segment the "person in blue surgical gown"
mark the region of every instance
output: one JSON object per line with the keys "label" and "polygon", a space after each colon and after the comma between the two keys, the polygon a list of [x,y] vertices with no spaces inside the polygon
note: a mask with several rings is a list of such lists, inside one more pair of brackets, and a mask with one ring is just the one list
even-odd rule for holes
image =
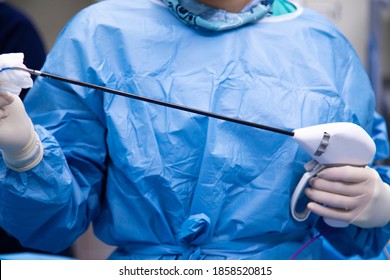
{"label": "person in blue surgical gown", "polygon": [[[319,233],[343,255],[371,258],[380,254],[390,237],[390,175],[388,167],[373,164],[389,155],[384,120],[374,111],[375,97],[364,69],[355,52],[342,34],[330,23],[318,14],[290,1],[149,0],[111,1],[96,3],[78,13],[61,32],[43,67],[44,71],[148,97],[287,130],[332,122],[353,122],[364,128],[374,140],[377,148],[373,162],[367,167],[342,166],[324,169],[313,181],[305,193],[312,202],[308,206],[312,213],[305,222],[293,220],[289,208],[291,196],[305,170],[303,165],[312,159],[291,137],[280,134],[186,112],[45,78],[38,78],[26,98],[24,107],[15,94],[1,93],[0,147],[3,153],[0,163],[0,224],[27,246],[56,253],[71,244],[93,223],[96,236],[106,243],[118,247],[109,258],[116,259],[288,259],[292,257],[303,259],[322,259],[321,237],[305,246]],[[2,80],[24,87],[30,86],[25,71],[3,70],[10,78]],[[331,228],[323,221],[323,217],[337,218],[351,224],[345,228]]]}

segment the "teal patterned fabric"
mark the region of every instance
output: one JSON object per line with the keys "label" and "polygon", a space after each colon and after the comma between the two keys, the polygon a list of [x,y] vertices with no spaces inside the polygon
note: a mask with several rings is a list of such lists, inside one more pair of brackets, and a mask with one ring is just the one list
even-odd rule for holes
{"label": "teal patterned fabric", "polygon": [[[259,1],[259,3],[245,11],[238,13],[234,13],[221,10],[210,7],[195,1],[169,0],[161,0],[167,5],[177,18],[187,25],[200,29],[214,31],[222,31],[239,27],[246,24],[253,22],[262,18],[271,12],[273,0]],[[196,13],[194,10],[195,7]]]}

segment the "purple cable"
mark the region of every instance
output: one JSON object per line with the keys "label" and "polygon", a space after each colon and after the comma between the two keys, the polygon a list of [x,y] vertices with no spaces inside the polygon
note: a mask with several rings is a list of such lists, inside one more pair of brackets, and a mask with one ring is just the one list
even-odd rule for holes
{"label": "purple cable", "polygon": [[290,260],[294,260],[300,253],[312,243],[319,238],[325,234],[334,229],[332,228],[328,228],[311,239],[307,242],[301,247],[291,256]]}

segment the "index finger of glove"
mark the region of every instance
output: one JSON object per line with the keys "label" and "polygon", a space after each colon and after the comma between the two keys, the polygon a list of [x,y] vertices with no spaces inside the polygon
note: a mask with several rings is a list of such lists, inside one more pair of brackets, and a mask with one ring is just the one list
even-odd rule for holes
{"label": "index finger of glove", "polygon": [[337,182],[354,183],[358,183],[366,181],[370,176],[369,171],[369,169],[363,167],[347,166],[342,166],[340,167],[332,167],[326,168],[317,174],[317,177],[329,181]]}

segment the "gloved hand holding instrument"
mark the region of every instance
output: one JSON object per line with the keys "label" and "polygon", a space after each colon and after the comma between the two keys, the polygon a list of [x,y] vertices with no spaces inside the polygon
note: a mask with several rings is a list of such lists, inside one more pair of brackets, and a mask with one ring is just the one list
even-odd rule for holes
{"label": "gloved hand holding instrument", "polygon": [[[302,147],[312,156],[313,160],[306,165],[307,172],[303,176],[293,194],[291,201],[291,212],[296,221],[303,221],[307,219],[311,211],[322,217],[327,224],[334,227],[346,227],[349,223],[365,228],[380,227],[390,222],[390,187],[382,181],[377,171],[367,166],[372,160],[376,150],[374,142],[368,134],[360,127],[351,123],[331,123],[310,127],[311,131],[305,132],[305,128],[296,130],[295,136]],[[296,208],[299,198],[304,193],[312,200],[303,212],[297,212]],[[324,136],[321,144],[318,137],[322,131]],[[305,188],[309,181],[312,188]]]}
{"label": "gloved hand holding instrument", "polygon": [[[39,71],[28,69],[24,66],[12,64],[5,65],[0,56],[0,74],[4,72],[21,73],[40,76],[119,95],[155,104],[189,112],[291,136],[314,159],[304,167],[308,170],[303,176],[292,197],[290,209],[293,217],[298,221],[305,221],[311,211],[323,217],[329,225],[337,227],[345,226],[349,223],[368,228],[386,225],[390,220],[390,187],[382,181],[377,172],[366,166],[371,162],[375,152],[375,144],[368,134],[358,125],[346,122],[325,124],[302,128],[289,131],[219,115],[213,113],[136,95]],[[14,97],[12,102],[9,94],[0,97],[5,100],[1,107],[7,114],[2,115],[2,120],[6,120],[10,123],[0,124],[0,148],[2,149],[4,158],[10,167],[15,166],[15,158],[19,163],[23,161],[22,167],[13,168],[20,171],[31,169],[42,157],[42,152],[38,153],[42,148],[35,144],[37,138],[31,130],[32,124],[24,109],[23,104]],[[303,192],[314,202],[310,202],[302,214],[296,211],[296,205]],[[19,144],[15,145],[15,140],[24,138]],[[2,80],[0,75],[0,83],[9,82],[9,80]],[[312,188],[306,188],[310,181]],[[8,130],[13,130],[12,134],[8,134]],[[6,154],[12,154],[11,158]]]}
{"label": "gloved hand holding instrument", "polygon": [[[305,193],[311,200],[316,201],[308,203],[308,209],[321,216],[332,219],[347,222],[365,228],[381,227],[387,224],[390,220],[390,187],[382,181],[379,175],[374,169],[367,167],[365,168],[353,166],[343,166],[339,167],[327,168],[318,173],[316,178],[312,179],[311,184],[312,188],[306,188]],[[326,207],[320,204],[328,205]]]}
{"label": "gloved hand holding instrument", "polygon": [[[34,129],[32,122],[26,112],[23,104],[19,96],[22,88],[28,88],[32,86],[33,82],[30,76],[27,72],[19,71],[12,71],[0,70],[0,148],[4,160],[7,166],[13,170],[21,172],[31,169],[39,163],[43,154],[43,150],[41,142]],[[23,61],[24,55],[20,53],[0,55],[0,69],[6,69],[11,66],[25,68]]]}

